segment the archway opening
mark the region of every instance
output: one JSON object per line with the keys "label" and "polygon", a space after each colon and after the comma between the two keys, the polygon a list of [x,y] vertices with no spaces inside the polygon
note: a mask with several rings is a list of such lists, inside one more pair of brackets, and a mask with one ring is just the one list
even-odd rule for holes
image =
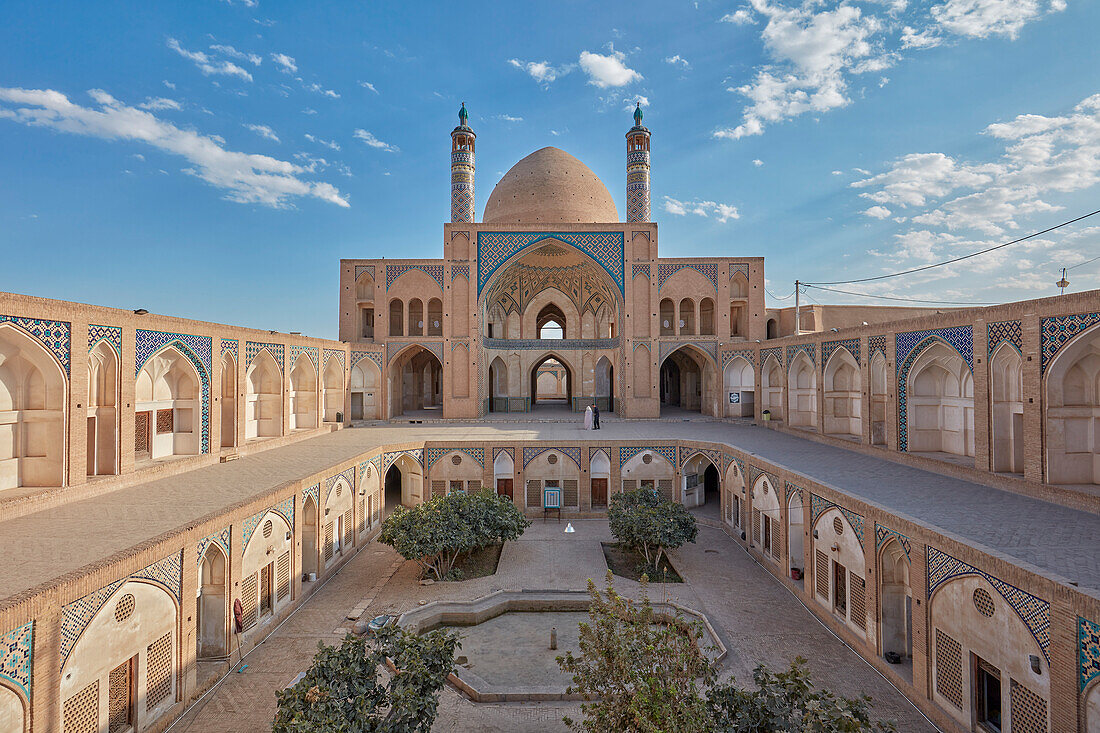
{"label": "archway opening", "polygon": [[1047,430],[1047,482],[1055,484],[1100,484],[1100,327],[1092,327],[1066,345],[1049,367],[1046,378]]}
{"label": "archway opening", "polygon": [[246,439],[281,436],[282,432],[282,415],[283,411],[282,392],[282,373],[278,364],[267,349],[263,349],[257,355],[248,370],[246,378]]}
{"label": "archway opening", "polygon": [[437,356],[423,347],[418,346],[406,350],[396,361],[391,369],[392,416],[419,414],[432,417],[439,417],[443,407],[442,392],[442,364]]}
{"label": "archway opening", "polygon": [[974,457],[974,428],[973,379],[969,366],[955,350],[942,342],[935,342],[925,348],[913,364],[908,377],[907,414],[909,428],[907,449],[911,452],[927,452],[936,457],[958,456],[963,457]]}
{"label": "archway opening", "polygon": [[543,307],[536,317],[536,331],[538,339],[566,339],[566,318],[564,313],[558,305],[551,303]]}
{"label": "archway opening", "polygon": [[887,382],[886,361],[884,356],[881,352],[877,352],[871,362],[871,441],[872,445],[886,445],[886,408]]}
{"label": "archway opening", "polygon": [[[884,655],[890,652],[897,654],[904,660],[909,660],[912,655],[912,601],[910,585],[910,563],[899,541],[892,537],[884,546],[880,555],[880,564],[881,650]],[[911,665],[908,670],[911,676]]]}
{"label": "archway opening", "polygon": [[335,357],[330,359],[324,371],[323,383],[324,395],[324,408],[323,421],[328,422],[339,422],[338,417],[343,418],[344,404],[344,374],[342,365]]}
{"label": "archway opening", "polygon": [[87,476],[116,474],[116,456],[118,451],[117,428],[118,364],[116,353],[106,341],[101,341],[89,354],[88,368],[89,372],[87,414],[88,431],[87,436]]}
{"label": "archway opening", "polygon": [[805,352],[799,352],[792,362],[789,367],[788,403],[788,421],[791,426],[812,429],[817,429],[818,408],[817,401],[817,373],[813,363]]}
{"label": "archway opening", "polygon": [[720,500],[720,478],[718,470],[713,464],[709,464],[703,474],[704,495],[705,499],[704,504],[717,506]]}
{"label": "archway opening", "polygon": [[766,327],[766,337],[768,340],[778,338],[778,323],[776,319],[772,318],[767,320]]}
{"label": "archway opening", "polygon": [[380,417],[379,410],[380,406],[378,392],[380,380],[380,371],[371,359],[365,357],[352,367],[350,378],[350,390],[351,420],[374,420]]}
{"label": "archway opening", "polygon": [[316,371],[310,358],[304,352],[298,358],[290,374],[291,391],[290,396],[290,430],[308,429],[317,427],[317,382]]}
{"label": "archway opening", "polygon": [[743,357],[734,357],[726,366],[724,370],[725,396],[725,416],[730,417],[753,417],[754,413],[755,387],[755,376],[752,364]]}
{"label": "archway opening", "polygon": [[227,352],[222,356],[221,375],[221,443],[222,448],[237,446],[237,404],[236,395],[237,386],[236,363],[233,355]]}
{"label": "archway opening", "polygon": [[685,347],[681,347],[669,355],[661,365],[660,382],[661,416],[673,416],[687,412],[703,412],[704,400],[707,390],[704,381],[704,365],[699,357]]}
{"label": "archway opening", "polygon": [[804,542],[804,511],[800,492],[791,492],[787,502],[788,518],[788,555],[790,576],[795,582],[804,586],[805,582],[805,570],[806,564]]}
{"label": "archway opening", "polygon": [[573,387],[572,370],[556,356],[548,354],[534,364],[531,369],[530,380],[531,410],[551,410],[568,412],[572,409]]}
{"label": "archway opening", "polygon": [[824,433],[853,440],[860,439],[862,429],[861,406],[862,386],[859,365],[846,349],[838,348],[832,355],[826,365],[824,375]]}
{"label": "archway opening", "polygon": [[308,496],[305,501],[303,508],[302,566],[304,578],[308,581],[314,580],[318,572],[319,561],[318,534],[318,507],[312,496]]}
{"label": "archway opening", "polygon": [[488,408],[490,412],[508,412],[510,408],[509,400],[510,396],[508,369],[506,364],[502,358],[497,355],[489,366],[489,387],[490,391]]}
{"label": "archway opening", "polygon": [[1021,355],[1013,346],[1006,342],[997,349],[991,361],[991,381],[992,403],[991,419],[993,450],[993,471],[1022,474],[1024,469],[1024,455],[1023,400],[1022,378],[1023,364]]}
{"label": "archway opening", "polygon": [[403,483],[401,469],[396,465],[392,465],[387,471],[385,476],[384,501],[385,516],[389,516],[398,506],[402,505]]}
{"label": "archway opening", "polygon": [[782,420],[784,415],[783,404],[783,374],[782,369],[777,358],[773,354],[765,360],[762,369],[762,382],[761,386],[762,402],[762,413],[767,411],[770,420]]}
{"label": "archway opening", "polygon": [[614,373],[614,368],[610,360],[606,356],[600,358],[596,365],[595,372],[595,384],[597,405],[602,412],[613,412],[615,408]]}
{"label": "archway opening", "polygon": [[225,657],[228,653],[227,595],[228,565],[226,556],[217,543],[211,542],[206,549],[200,568],[200,587],[196,603],[198,639],[198,655],[200,659]]}
{"label": "archway opening", "polygon": [[135,390],[136,410],[135,453],[138,460],[164,458],[177,455],[194,455],[199,453],[201,429],[200,422],[200,377],[193,364],[176,347],[169,347],[151,357],[142,368],[137,377]]}

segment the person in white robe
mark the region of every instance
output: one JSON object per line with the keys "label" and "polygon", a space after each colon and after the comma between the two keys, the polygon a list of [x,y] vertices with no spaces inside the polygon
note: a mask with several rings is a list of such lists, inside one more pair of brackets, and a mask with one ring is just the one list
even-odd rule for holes
{"label": "person in white robe", "polygon": [[593,430],[593,412],[590,404],[585,410],[584,423],[584,430]]}

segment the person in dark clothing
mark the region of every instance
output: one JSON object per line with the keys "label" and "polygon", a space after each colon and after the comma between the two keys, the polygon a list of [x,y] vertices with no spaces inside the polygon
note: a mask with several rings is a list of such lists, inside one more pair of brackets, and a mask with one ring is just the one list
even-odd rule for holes
{"label": "person in dark clothing", "polygon": [[593,429],[596,430],[600,429],[600,415],[599,410],[597,404],[593,404]]}

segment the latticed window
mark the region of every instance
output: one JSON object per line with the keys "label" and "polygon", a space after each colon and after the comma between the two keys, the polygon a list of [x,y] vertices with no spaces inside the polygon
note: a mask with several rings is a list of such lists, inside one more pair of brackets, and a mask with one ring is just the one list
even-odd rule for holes
{"label": "latticed window", "polygon": [[853,624],[862,629],[866,629],[866,583],[864,578],[852,574],[850,577],[850,593],[851,607],[850,618]]}
{"label": "latticed window", "polygon": [[334,554],[334,546],[333,542],[334,526],[333,522],[330,522],[325,525],[324,534],[324,557],[326,561],[331,560]]}
{"label": "latticed window", "polygon": [[342,549],[350,550],[353,542],[354,525],[353,520],[353,509],[348,509],[344,514],[343,525],[344,533]]}
{"label": "latticed window", "polygon": [[674,496],[674,491],[673,489],[674,483],[672,479],[662,479],[658,481],[658,489],[665,499],[673,502]]}
{"label": "latticed window", "polygon": [[630,480],[624,479],[622,482],[622,487],[624,492],[632,491],[637,488],[637,482],[634,480]]}
{"label": "latticed window", "polygon": [[449,493],[460,492],[464,491],[465,487],[465,482],[461,480],[451,480],[449,483]]}
{"label": "latticed window", "polygon": [[269,563],[261,568],[260,572],[259,587],[259,611],[261,615],[266,615],[271,613],[273,609],[273,580],[272,576],[273,564]]}
{"label": "latticed window", "polygon": [[961,644],[938,628],[936,628],[936,691],[960,710],[963,708],[962,683]]}
{"label": "latticed window", "polygon": [[1010,692],[1012,729],[1013,733],[1047,733],[1048,729],[1047,708],[1047,701],[1012,678]]}
{"label": "latticed window", "polygon": [[173,428],[174,422],[172,409],[163,409],[156,412],[156,433],[159,435],[173,432]]}
{"label": "latticed window", "polygon": [[256,625],[258,614],[258,599],[257,574],[253,573],[242,581],[241,586],[241,594],[240,599],[242,604],[243,616],[243,629],[247,630]]}
{"label": "latticed window", "polygon": [[576,480],[565,480],[562,482],[563,494],[563,505],[569,507],[579,507],[579,482]]}
{"label": "latticed window", "polygon": [[63,708],[64,733],[99,733],[99,724],[98,720],[99,710],[99,682],[95,681],[65,701]]}
{"label": "latticed window", "polygon": [[817,595],[826,600],[829,598],[829,558],[822,550],[815,550],[815,581]]}
{"label": "latticed window", "polygon": [[291,590],[290,581],[290,552],[286,551],[279,557],[277,565],[277,598],[280,602],[289,596]]}
{"label": "latticed window", "polygon": [[776,561],[780,561],[783,542],[782,526],[780,521],[773,519],[771,521],[771,530],[772,534],[771,543],[771,550],[772,556]]}
{"label": "latticed window", "polygon": [[133,723],[133,660],[131,659],[113,669],[109,674],[108,717],[108,733],[120,733],[129,729]]}
{"label": "latticed window", "polygon": [[150,711],[172,694],[172,671],[173,653],[172,634],[169,632],[147,647],[146,668],[146,709]]}
{"label": "latticed window", "polygon": [[138,412],[135,416],[135,451],[138,453],[150,453],[150,412]]}
{"label": "latticed window", "polygon": [[360,498],[359,503],[359,517],[358,532],[361,534],[365,533],[366,527],[367,516],[365,508],[365,499]]}
{"label": "latticed window", "polygon": [[542,498],[541,494],[542,484],[541,480],[527,480],[526,503],[528,507],[534,508],[542,506]]}
{"label": "latticed window", "polygon": [[432,497],[440,497],[445,495],[446,491],[447,482],[443,480],[432,480]]}
{"label": "latticed window", "polygon": [[752,539],[754,543],[759,544],[761,540],[761,514],[759,510],[754,508],[752,511]]}

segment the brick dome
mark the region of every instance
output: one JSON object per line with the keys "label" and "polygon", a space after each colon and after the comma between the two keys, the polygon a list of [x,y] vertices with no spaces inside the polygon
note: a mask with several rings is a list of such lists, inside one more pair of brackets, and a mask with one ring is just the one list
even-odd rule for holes
{"label": "brick dome", "polygon": [[545,147],[527,156],[515,164],[498,183],[489,198],[484,211],[483,222],[489,224],[520,223],[619,223],[616,206],[604,184],[584,163],[566,152],[554,147]]}

